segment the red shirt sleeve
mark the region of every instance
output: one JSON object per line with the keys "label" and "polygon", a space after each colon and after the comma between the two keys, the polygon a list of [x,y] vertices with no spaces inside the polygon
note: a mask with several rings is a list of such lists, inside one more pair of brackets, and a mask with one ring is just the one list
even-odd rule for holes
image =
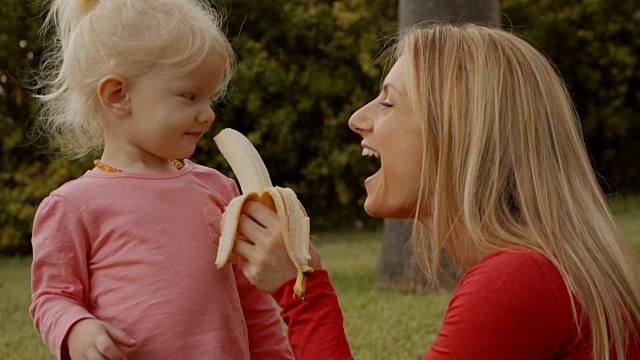
{"label": "red shirt sleeve", "polygon": [[446,312],[442,328],[430,350],[423,358],[427,360],[444,359],[463,359],[524,360],[560,358],[568,353],[577,358],[590,355],[590,343],[580,339],[574,320],[568,291],[559,272],[547,258],[536,252],[524,250],[505,250],[487,257],[465,275],[455,291]]}
{"label": "red shirt sleeve", "polygon": [[353,359],[343,328],[343,318],[335,292],[329,280],[327,272],[323,270],[316,270],[308,275],[304,301],[294,296],[293,291],[293,286],[295,279],[288,281],[271,294],[282,309],[281,316],[288,328],[288,336],[291,347],[297,360],[323,360],[330,359],[334,360]]}
{"label": "red shirt sleeve", "polygon": [[277,312],[276,308],[268,294],[263,293],[250,283],[246,278],[238,266],[233,265],[237,286],[246,323],[249,340],[250,350],[252,359],[277,359],[281,360],[288,359],[293,360],[294,358],[286,338],[283,333],[281,324]]}
{"label": "red shirt sleeve", "polygon": [[[446,312],[442,328],[430,350],[423,358],[427,360],[455,359],[532,360],[559,358],[591,358],[591,346],[588,322],[582,319],[580,333],[575,323],[569,293],[558,270],[546,257],[534,251],[513,249],[501,251],[486,257],[466,274],[456,289]],[[289,340],[296,358],[301,360],[318,359],[353,359],[343,329],[343,320],[337,299],[326,272],[321,270],[310,274],[307,285],[307,296],[303,302],[293,296],[293,278],[271,294],[282,308],[281,316],[289,328]],[[576,304],[578,313],[581,319],[580,305]]]}

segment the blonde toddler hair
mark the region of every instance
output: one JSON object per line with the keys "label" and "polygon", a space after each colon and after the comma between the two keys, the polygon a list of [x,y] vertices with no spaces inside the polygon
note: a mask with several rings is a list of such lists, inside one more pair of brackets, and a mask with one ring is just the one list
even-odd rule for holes
{"label": "blonde toddler hair", "polygon": [[40,113],[39,122],[41,131],[63,155],[75,158],[101,150],[104,145],[101,108],[98,96],[98,85],[101,79],[109,75],[119,75],[133,82],[140,76],[151,71],[185,73],[197,67],[211,50],[218,52],[224,60],[225,68],[216,96],[222,96],[233,72],[235,57],[229,42],[221,30],[221,18],[205,1],[193,0],[52,0],[49,13],[42,28],[43,34],[53,30],[55,34],[51,49],[45,54],[39,77],[39,87]]}

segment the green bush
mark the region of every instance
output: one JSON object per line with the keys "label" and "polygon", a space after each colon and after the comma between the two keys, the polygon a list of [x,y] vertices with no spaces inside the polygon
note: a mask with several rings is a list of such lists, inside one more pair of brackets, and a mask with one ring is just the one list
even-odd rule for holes
{"label": "green bush", "polygon": [[534,42],[556,65],[568,85],[582,122],[586,142],[596,169],[602,176],[602,184],[606,191],[637,191],[640,187],[640,104],[640,14],[640,7],[637,1],[618,0],[502,0],[502,9],[508,18],[502,22],[512,21],[514,31]]}
{"label": "green bush", "polygon": [[[365,191],[363,185],[364,174],[374,172],[373,163],[361,160],[360,138],[348,129],[347,120],[356,109],[374,97],[378,90],[383,64],[375,61],[383,44],[381,38],[385,29],[389,35],[394,30],[396,16],[395,5],[390,7],[383,1],[354,0],[329,2],[300,0],[290,1],[255,1],[228,1],[222,5],[228,14],[228,34],[239,57],[239,65],[228,100],[221,107],[212,134],[224,127],[233,127],[248,135],[261,153],[270,171],[274,184],[293,188],[311,215],[314,228],[352,225],[354,220],[371,221],[362,209]],[[202,144],[194,158],[204,163],[231,173],[210,140]]]}
{"label": "green bush", "polygon": [[50,191],[70,176],[71,166],[59,162],[51,162],[44,148],[27,136],[33,123],[31,115],[33,103],[29,93],[23,86],[30,80],[30,67],[37,65],[42,46],[38,43],[38,30],[40,23],[38,16],[40,9],[26,2],[17,1],[5,1],[0,9],[0,76],[0,142],[2,167],[0,173],[1,186],[0,191],[0,254],[15,253],[23,253],[29,250],[29,236],[32,219],[39,202]]}

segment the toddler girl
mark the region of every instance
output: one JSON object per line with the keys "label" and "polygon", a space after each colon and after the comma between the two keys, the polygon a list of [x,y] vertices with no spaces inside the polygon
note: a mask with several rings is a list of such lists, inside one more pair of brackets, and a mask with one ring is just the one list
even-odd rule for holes
{"label": "toddler girl", "polygon": [[217,171],[188,161],[176,161],[190,156],[216,117],[210,104],[222,94],[232,73],[234,54],[220,27],[220,19],[205,4],[195,0],[53,0],[43,30],[56,29],[54,48],[46,55],[41,76],[41,124],[55,145],[70,157],[78,157],[97,150],[103,153],[95,168],[51,193],[39,206],[33,226],[32,304],[30,310],[36,328],[58,359],[208,359],[293,359],[292,353],[282,332],[278,314],[270,298],[254,288],[237,268],[228,266],[219,271],[214,266],[221,214],[228,202],[239,193],[234,182]]}

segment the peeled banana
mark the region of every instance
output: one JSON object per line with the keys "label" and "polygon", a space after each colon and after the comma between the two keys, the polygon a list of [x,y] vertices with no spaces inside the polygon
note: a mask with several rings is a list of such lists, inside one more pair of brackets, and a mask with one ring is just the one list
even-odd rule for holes
{"label": "peeled banana", "polygon": [[240,184],[242,195],[231,200],[223,213],[221,223],[221,233],[216,261],[216,267],[221,268],[229,261],[233,262],[237,257],[232,252],[234,241],[238,237],[237,228],[243,205],[247,200],[257,201],[277,212],[280,222],[283,240],[290,258],[296,267],[298,271],[293,293],[303,299],[306,289],[306,275],[314,270],[308,264],[311,257],[309,251],[310,220],[294,191],[290,189],[273,186],[267,169],[257,150],[245,136],[235,130],[226,128],[213,138],[222,154],[230,165]]}

